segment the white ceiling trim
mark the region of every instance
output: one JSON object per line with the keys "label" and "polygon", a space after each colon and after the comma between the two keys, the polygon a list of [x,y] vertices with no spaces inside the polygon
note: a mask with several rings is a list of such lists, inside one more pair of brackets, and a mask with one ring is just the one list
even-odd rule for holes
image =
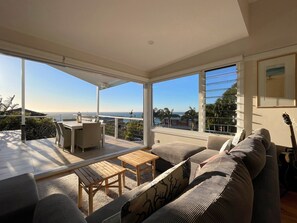
{"label": "white ceiling trim", "polygon": [[214,62],[203,65],[190,68],[175,72],[164,75],[150,79],[151,82],[154,83],[163,81],[180,77],[187,75],[190,75],[201,72],[203,70],[207,70],[214,69],[219,67],[226,66],[236,63],[237,63],[243,60],[243,55],[238,55],[240,56],[237,56]]}

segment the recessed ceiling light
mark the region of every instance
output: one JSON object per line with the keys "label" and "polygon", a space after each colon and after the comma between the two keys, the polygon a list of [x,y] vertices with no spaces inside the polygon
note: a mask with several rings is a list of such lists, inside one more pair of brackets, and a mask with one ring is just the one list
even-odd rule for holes
{"label": "recessed ceiling light", "polygon": [[153,45],[154,43],[154,41],[153,40],[149,40],[148,43],[149,45]]}

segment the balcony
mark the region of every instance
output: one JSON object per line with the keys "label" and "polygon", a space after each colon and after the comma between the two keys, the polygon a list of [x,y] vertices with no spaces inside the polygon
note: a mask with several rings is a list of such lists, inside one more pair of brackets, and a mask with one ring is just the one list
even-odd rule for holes
{"label": "balcony", "polygon": [[10,131],[0,131],[0,164],[1,162],[0,171],[0,180],[1,180],[24,173],[33,173],[37,178],[41,178],[56,175],[63,175],[69,173],[73,169],[98,161],[115,157],[120,154],[130,151],[130,150],[143,148],[143,145],[139,142],[135,142],[118,139],[114,137],[106,135],[104,147],[99,149],[93,148],[88,149],[84,153],[79,150],[72,154],[67,150],[64,151],[55,144],[55,138],[49,138],[34,140],[27,140],[24,144],[21,140],[21,130],[14,130]]}

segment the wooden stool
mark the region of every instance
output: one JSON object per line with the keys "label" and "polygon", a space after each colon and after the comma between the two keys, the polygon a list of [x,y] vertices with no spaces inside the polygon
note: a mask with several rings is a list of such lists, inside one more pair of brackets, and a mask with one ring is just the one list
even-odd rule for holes
{"label": "wooden stool", "polygon": [[[123,195],[122,194],[122,176],[124,180],[125,174],[125,168],[105,161],[101,161],[103,162],[96,163],[89,166],[84,167],[74,170],[79,179],[78,180],[78,207],[80,208],[82,205],[82,188],[87,192],[89,199],[89,214],[93,213],[93,198],[94,196],[100,188],[105,187],[105,192],[107,195],[109,187],[119,187],[119,196]],[[117,176],[117,179],[111,182],[108,182],[109,179],[116,176]],[[112,185],[117,183],[118,181],[118,185]]]}

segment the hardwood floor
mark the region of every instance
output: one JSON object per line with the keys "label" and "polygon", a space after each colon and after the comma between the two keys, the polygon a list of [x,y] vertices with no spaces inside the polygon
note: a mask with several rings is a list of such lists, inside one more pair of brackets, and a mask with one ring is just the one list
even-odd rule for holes
{"label": "hardwood floor", "polygon": [[290,192],[292,191],[288,192],[284,195],[281,198],[281,215],[282,223],[297,223],[297,193],[295,192]]}

